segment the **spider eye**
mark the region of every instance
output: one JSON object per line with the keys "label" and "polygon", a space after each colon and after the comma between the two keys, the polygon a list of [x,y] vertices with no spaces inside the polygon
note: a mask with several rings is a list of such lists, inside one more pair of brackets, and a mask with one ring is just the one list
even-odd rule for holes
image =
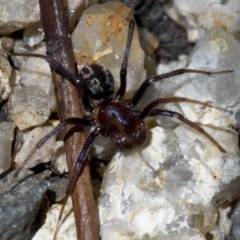
{"label": "spider eye", "polygon": [[91,78],[92,78],[92,76],[94,73],[90,67],[88,66],[84,66],[79,73],[80,74],[78,74],[81,79],[87,80]]}
{"label": "spider eye", "polygon": [[90,69],[89,68],[85,66],[85,68],[84,66],[82,70],[81,70],[83,74],[83,75],[87,75],[91,73]]}
{"label": "spider eye", "polygon": [[113,132],[115,133],[112,133],[112,138],[115,142],[119,142],[119,141],[121,138],[121,134],[117,132]]}
{"label": "spider eye", "polygon": [[133,142],[131,137],[121,135],[119,132],[115,132],[111,134],[111,137],[113,141],[117,144],[118,148],[122,151],[126,151],[132,149],[132,148],[134,144],[134,142]]}

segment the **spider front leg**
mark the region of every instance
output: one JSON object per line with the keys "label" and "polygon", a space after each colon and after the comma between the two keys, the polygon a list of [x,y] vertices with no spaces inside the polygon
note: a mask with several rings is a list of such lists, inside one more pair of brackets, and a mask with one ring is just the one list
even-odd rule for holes
{"label": "spider front leg", "polygon": [[0,49],[0,52],[4,53],[10,56],[20,56],[29,57],[40,58],[44,59],[63,77],[67,79],[73,84],[77,87],[82,90],[85,90],[86,86],[82,80],[78,78],[65,68],[59,63],[50,56],[46,55],[39,54],[27,53],[21,52],[23,53],[17,52],[10,52],[6,50],[2,49]]}
{"label": "spider front leg", "polygon": [[34,153],[44,145],[50,138],[68,125],[76,125],[81,126],[90,127],[95,125],[95,121],[93,119],[77,118],[68,118],[63,121],[56,127],[43,138],[42,138],[30,152],[25,159],[21,165],[16,170],[14,173],[12,180],[13,180],[18,176],[20,172],[26,165],[30,160]]}
{"label": "spider front leg", "polygon": [[131,44],[133,36],[135,25],[135,24],[134,20],[130,20],[129,25],[129,29],[128,34],[126,47],[124,56],[123,61],[120,72],[120,86],[116,94],[115,98],[118,100],[122,99],[126,90],[126,86],[127,68],[128,60]]}
{"label": "spider front leg", "polygon": [[144,119],[145,117],[149,116],[154,108],[160,104],[170,103],[177,102],[187,102],[202,105],[218,109],[222,111],[224,111],[232,113],[233,112],[224,109],[220,107],[214,106],[210,104],[201,102],[196,100],[180,97],[173,97],[169,98],[159,98],[155,100],[150,103],[141,111],[140,115],[140,119]]}
{"label": "spider front leg", "polygon": [[232,73],[233,71],[234,70],[229,70],[214,72],[206,71],[191,69],[186,69],[182,68],[171,72],[160,75],[153,76],[145,80],[141,85],[131,100],[128,104],[129,107],[131,108],[137,105],[142,98],[144,94],[150,85],[155,82],[158,82],[167,78],[168,78],[180,75],[187,73],[194,73],[207,75],[209,76],[215,74],[221,74]]}
{"label": "spider front leg", "polygon": [[89,151],[94,141],[99,134],[101,130],[99,127],[96,127],[90,134],[87,138],[83,146],[82,150],[79,155],[76,162],[74,167],[74,171],[67,188],[64,199],[62,205],[59,215],[58,219],[57,224],[54,235],[54,239],[56,239],[58,233],[60,221],[61,221],[66,204],[67,201],[69,197],[72,193],[80,175],[83,169],[83,165]]}

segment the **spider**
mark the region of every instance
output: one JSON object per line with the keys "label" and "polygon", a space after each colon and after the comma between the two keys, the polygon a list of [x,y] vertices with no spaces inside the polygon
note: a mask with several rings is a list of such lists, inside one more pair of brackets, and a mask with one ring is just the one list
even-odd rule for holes
{"label": "spider", "polygon": [[[197,101],[179,97],[165,98],[159,98],[151,102],[141,110],[134,109],[141,100],[146,91],[151,84],[173,76],[180,75],[186,73],[194,73],[210,75],[213,74],[230,73],[234,71],[230,70],[213,72],[190,69],[179,69],[165,74],[152,76],[144,81],[131,99],[126,103],[122,101],[126,90],[126,82],[128,58],[135,26],[134,20],[130,20],[126,46],[120,74],[120,86],[116,93],[114,93],[114,80],[112,74],[104,67],[93,63],[89,65],[85,65],[76,76],[67,71],[64,67],[49,56],[36,54],[20,53],[8,53],[17,56],[27,56],[43,58],[47,60],[52,67],[76,86],[83,94],[82,101],[84,109],[91,114],[85,118],[68,118],[63,121],[40,141],[39,141],[26,158],[22,166],[17,169],[14,175],[15,178],[37,149],[41,148],[43,144],[55,134],[61,130],[67,125],[80,125],[84,127],[94,127],[94,130],[89,134],[77,159],[73,175],[71,178],[65,194],[65,200],[71,195],[82,169],[83,164],[94,141],[100,134],[105,137],[109,137],[114,141],[121,151],[126,151],[131,149],[135,146],[140,146],[145,142],[147,135],[147,128],[144,121],[147,117],[158,116],[174,117],[190,126],[202,134],[212,142],[222,153],[226,152],[223,147],[202,128],[189,120],[179,113],[172,111],[159,109],[155,108],[161,103],[176,102],[185,101],[195,103],[201,103]],[[64,207],[64,204],[61,210],[59,219],[61,219]]]}

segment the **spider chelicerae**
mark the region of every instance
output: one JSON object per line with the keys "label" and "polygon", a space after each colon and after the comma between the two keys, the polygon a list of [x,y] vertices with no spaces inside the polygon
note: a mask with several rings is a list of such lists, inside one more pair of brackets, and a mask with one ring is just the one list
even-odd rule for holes
{"label": "spider chelicerae", "polygon": [[229,73],[233,71],[231,70],[216,72],[211,72],[192,69],[179,69],[169,73],[153,76],[144,81],[129,102],[122,102],[126,89],[126,82],[128,59],[135,25],[134,20],[130,20],[125,52],[122,65],[120,72],[120,86],[117,92],[114,94],[114,80],[112,75],[105,67],[95,64],[85,65],[80,71],[78,76],[74,76],[61,65],[50,57],[37,54],[11,53],[11,55],[19,56],[27,56],[45,58],[55,70],[74,84],[82,93],[82,101],[84,109],[91,114],[86,118],[72,118],[66,119],[62,122],[41,140],[37,144],[27,157],[21,167],[17,169],[14,176],[16,177],[23,167],[28,162],[32,155],[37,149],[41,148],[43,144],[55,134],[61,130],[67,125],[80,125],[84,127],[95,127],[86,140],[76,162],[74,173],[67,188],[65,199],[69,197],[74,188],[82,169],[83,164],[94,141],[100,134],[105,137],[110,137],[122,151],[129,150],[136,146],[142,145],[145,141],[147,136],[147,128],[144,121],[147,117],[160,116],[174,117],[190,126],[202,134],[207,138],[222,152],[226,152],[220,144],[214,139],[201,127],[185,118],[182,114],[175,112],[156,108],[160,103],[177,102],[185,101],[195,103],[200,103],[197,101],[179,97],[165,98],[159,98],[151,102],[141,110],[136,110],[135,108],[141,100],[145,92],[152,83],[157,82],[169,77],[180,75],[186,73],[194,73],[210,75],[214,74]]}

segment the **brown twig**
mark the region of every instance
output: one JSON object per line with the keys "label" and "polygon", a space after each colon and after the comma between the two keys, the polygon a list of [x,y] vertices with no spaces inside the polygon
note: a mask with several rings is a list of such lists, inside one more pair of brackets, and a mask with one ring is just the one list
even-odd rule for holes
{"label": "brown twig", "polygon": [[[69,33],[68,20],[65,7],[62,0],[39,0],[41,13],[47,47],[47,53],[72,73],[76,75],[71,40]],[[74,210],[78,240],[95,240],[99,239],[98,221],[96,209],[93,197],[89,171],[89,167],[86,165],[77,183],[72,195],[73,206]],[[58,106],[59,115],[61,120],[71,117],[82,117],[79,101],[80,98],[78,90],[68,81],[56,73],[53,68],[52,75],[55,86],[55,90]],[[83,133],[72,131],[74,133],[65,139],[65,147],[70,175],[71,176],[73,172],[75,161],[81,149],[81,147],[84,141]],[[70,128],[63,131],[64,137]]]}

